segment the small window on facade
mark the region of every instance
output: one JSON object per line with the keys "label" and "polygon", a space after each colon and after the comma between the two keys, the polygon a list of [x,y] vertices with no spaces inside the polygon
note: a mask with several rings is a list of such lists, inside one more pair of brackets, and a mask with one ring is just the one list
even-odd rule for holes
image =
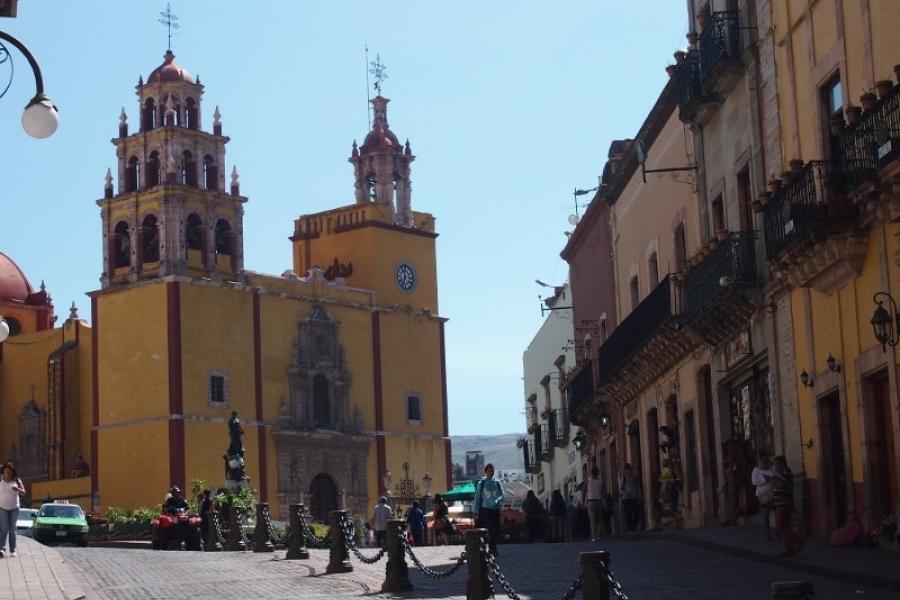
{"label": "small window on facade", "polygon": [[657,253],[655,252],[650,255],[648,262],[648,270],[650,289],[652,290],[656,288],[659,283],[659,274]]}
{"label": "small window on facade", "polygon": [[752,196],[749,168],[745,167],[737,176],[737,187],[740,210],[741,230],[746,232],[753,230],[753,214],[751,206]]}
{"label": "small window on facade", "polygon": [[726,230],[725,221],[723,197],[720,193],[713,201],[712,204],[713,230],[717,233],[722,230]]}
{"label": "small window on facade", "polygon": [[208,405],[216,407],[225,407],[228,405],[229,387],[228,377],[226,373],[217,371],[210,371],[208,374]]}
{"label": "small window on facade", "polygon": [[630,286],[629,284],[630,292],[631,307],[633,311],[640,302],[639,280],[637,275],[634,275],[630,281]]}
{"label": "small window on facade", "polygon": [[420,422],[422,421],[421,406],[421,397],[417,395],[407,395],[407,417],[408,421]]}

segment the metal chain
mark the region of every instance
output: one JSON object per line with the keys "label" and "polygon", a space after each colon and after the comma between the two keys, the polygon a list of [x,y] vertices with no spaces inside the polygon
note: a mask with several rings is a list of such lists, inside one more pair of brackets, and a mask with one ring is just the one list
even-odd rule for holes
{"label": "metal chain", "polygon": [[222,532],[221,525],[217,512],[212,512],[213,517],[212,520],[214,524],[216,536],[219,544],[224,545],[227,540]]}
{"label": "metal chain", "polygon": [[324,548],[330,548],[330,541],[327,536],[322,538],[317,537],[312,529],[307,522],[303,510],[298,510],[298,512],[300,519],[301,528],[306,539],[306,544],[313,547]]}
{"label": "metal chain", "polygon": [[578,577],[571,585],[564,595],[562,596],[561,600],[572,600],[580,589],[582,588],[583,582],[582,578]]}
{"label": "metal chain", "polygon": [[424,565],[414,553],[406,538],[401,533],[400,538],[405,552],[410,558],[414,564],[426,577],[434,579],[443,579],[451,576],[465,564],[467,560],[467,556],[465,551],[462,552],[455,565],[445,570],[440,570],[432,569]]}
{"label": "metal chain", "polygon": [[[496,563],[495,558],[488,548],[486,541],[482,537],[481,542],[481,550],[487,563],[489,571],[489,580],[495,578],[510,599],[514,600],[520,600],[520,599],[513,587],[508,582]],[[493,585],[492,592],[493,594]]]}
{"label": "metal chain", "polygon": [[268,511],[264,511],[265,527],[266,525],[268,539],[270,540],[273,545],[282,543],[286,540],[283,540],[276,535],[274,528],[272,524],[271,517]]}
{"label": "metal chain", "polygon": [[374,556],[370,557],[365,556],[357,547],[353,539],[352,533],[349,521],[348,522],[344,516],[339,524],[343,531],[345,547],[348,553],[351,552],[362,562],[366,564],[375,564],[384,557],[387,552],[386,546],[380,549]]}
{"label": "metal chain", "polygon": [[609,568],[608,564],[604,564],[606,577],[607,580],[610,585],[612,591],[618,600],[628,600],[628,596],[625,594],[621,585],[615,578],[613,573]]}

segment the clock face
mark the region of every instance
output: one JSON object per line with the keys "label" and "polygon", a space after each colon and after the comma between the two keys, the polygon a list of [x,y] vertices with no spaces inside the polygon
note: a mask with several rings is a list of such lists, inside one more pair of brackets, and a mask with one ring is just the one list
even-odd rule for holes
{"label": "clock face", "polygon": [[417,282],[417,277],[414,268],[409,263],[403,262],[396,267],[395,275],[395,279],[398,286],[402,291],[407,292],[413,291]]}

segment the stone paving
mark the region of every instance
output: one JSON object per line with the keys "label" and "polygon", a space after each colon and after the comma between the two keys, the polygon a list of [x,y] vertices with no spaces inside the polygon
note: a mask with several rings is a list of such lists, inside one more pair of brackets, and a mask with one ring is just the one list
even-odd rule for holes
{"label": "stone paving", "polygon": [[[500,566],[522,599],[559,599],[578,573],[578,556],[581,551],[604,549],[611,553],[613,570],[632,600],[651,598],[655,600],[709,599],[760,600],[769,598],[771,582],[804,579],[814,582],[817,600],[862,599],[884,600],[897,597],[895,592],[798,572],[786,566],[768,564],[663,539],[613,539],[598,543],[515,545],[501,546]],[[283,561],[284,550],[273,554],[158,552],[138,549],[60,548],[63,566],[70,568],[88,599],[231,599],[346,598],[378,595],[384,574],[384,560],[371,567],[353,559],[353,573],[326,575],[327,550],[312,550],[309,561]],[[414,591],[397,597],[414,598],[465,598],[466,567],[447,580],[427,580],[409,564]],[[462,546],[417,548],[416,552],[427,566],[449,568],[462,550]]]}
{"label": "stone paving", "polygon": [[42,545],[24,536],[17,536],[17,556],[4,558],[0,562],[0,600],[74,600],[84,597],[75,581],[74,576],[64,564],[57,551]]}

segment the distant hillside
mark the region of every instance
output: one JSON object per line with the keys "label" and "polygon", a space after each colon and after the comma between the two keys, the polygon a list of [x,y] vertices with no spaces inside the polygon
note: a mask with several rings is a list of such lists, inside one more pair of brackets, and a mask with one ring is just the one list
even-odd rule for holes
{"label": "distant hillside", "polygon": [[516,447],[517,440],[521,438],[524,434],[514,433],[510,434],[477,436],[451,436],[452,452],[452,459],[454,463],[465,465],[465,455],[468,450],[481,450],[484,454],[486,463],[493,463],[497,469],[524,469],[522,450]]}

